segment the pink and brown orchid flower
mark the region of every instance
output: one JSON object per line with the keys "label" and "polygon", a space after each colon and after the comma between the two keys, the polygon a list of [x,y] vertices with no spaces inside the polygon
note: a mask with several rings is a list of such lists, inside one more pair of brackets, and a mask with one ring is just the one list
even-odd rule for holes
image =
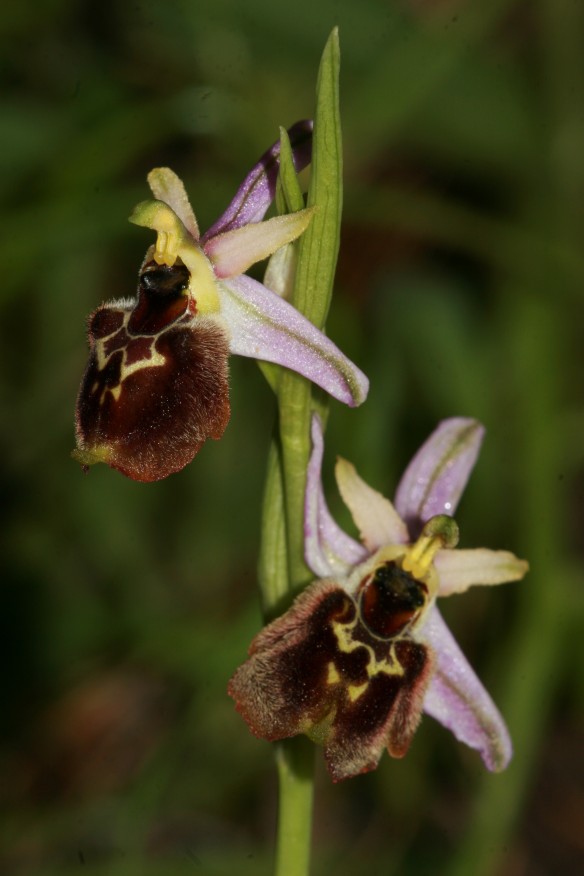
{"label": "pink and brown orchid flower", "polygon": [[[129,221],[156,231],[156,243],[149,248],[140,270],[136,297],[103,303],[89,318],[90,357],[78,395],[76,421],[77,448],[72,455],[85,467],[97,462],[105,462],[137,481],[155,481],[179,470],[190,462],[208,438],[220,439],[229,419],[228,356],[234,354],[272,362],[294,370],[350,406],[359,405],[367,396],[368,382],[364,374],[322,333],[286,301],[259,282],[245,275],[247,269],[298,238],[311,221],[312,208],[266,220],[262,219],[274,197],[279,167],[279,141],[266,153],[245,179],[227,210],[203,236],[181,181],[169,168],[156,168],[147,177],[154,199],[136,206]],[[296,167],[301,170],[310,160],[312,124],[300,121],[289,132]]]}
{"label": "pink and brown orchid flower", "polygon": [[424,711],[440,722],[462,742],[479,752],[488,770],[503,770],[511,757],[511,742],[504,720],[448,630],[437,606],[437,600],[482,584],[492,585],[523,578],[528,564],[507,551],[455,549],[459,530],[452,517],[478,454],[484,430],[475,419],[453,418],[442,422],[411,461],[398,487],[394,504],[366,484],[351,464],[339,458],[336,469],[338,488],[361,534],[361,544],[338,527],[328,510],[321,484],[323,440],[320,422],[316,416],[313,422],[313,451],[308,470],[305,512],[306,562],[319,578],[303,591],[288,611],[258,634],[252,643],[248,659],[230,680],[229,692],[254,735],[272,741],[302,733],[323,744],[326,762],[334,782],[375,769],[385,748],[394,758],[405,755]]}

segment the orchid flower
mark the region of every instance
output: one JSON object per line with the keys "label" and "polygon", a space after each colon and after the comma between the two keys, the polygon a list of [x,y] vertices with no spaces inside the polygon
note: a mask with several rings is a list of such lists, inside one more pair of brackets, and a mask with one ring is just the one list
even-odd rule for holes
{"label": "orchid flower", "polygon": [[[156,231],[156,243],[149,248],[139,274],[137,297],[104,303],[89,319],[90,357],[78,396],[76,422],[77,450],[72,454],[84,467],[103,461],[137,481],[155,481],[179,470],[192,460],[207,438],[220,438],[230,417],[227,356],[234,354],[268,361],[293,369],[348,405],[359,405],[367,396],[368,382],[364,374],[322,333],[285,300],[243,272],[300,236],[309,224],[314,207],[262,221],[275,193],[279,164],[279,141],[267,152],[247,176],[227,210],[202,237],[181,180],[168,168],[154,169],[147,178],[155,200],[139,203],[129,221]],[[289,132],[296,168],[303,168],[310,160],[312,124],[300,121]]]}
{"label": "orchid flower", "polygon": [[335,471],[339,490],[360,532],[361,544],[340,529],[328,511],[321,483],[323,440],[320,422],[315,415],[312,428],[313,450],[308,470],[305,510],[305,561],[319,578],[303,591],[289,610],[255,637],[247,660],[233,675],[228,690],[253,733],[269,741],[304,733],[324,745],[326,763],[335,782],[376,768],[385,747],[394,758],[405,755],[424,711],[448,728],[458,740],[479,751],[488,770],[503,770],[511,757],[511,743],[504,721],[448,630],[435,601],[478,584],[495,584],[522,579],[529,566],[508,551],[455,550],[459,530],[452,516],[477,457],[484,429],[475,419],[455,418],[443,421],[411,461],[397,489],[394,504],[366,484],[349,462],[339,458]]}

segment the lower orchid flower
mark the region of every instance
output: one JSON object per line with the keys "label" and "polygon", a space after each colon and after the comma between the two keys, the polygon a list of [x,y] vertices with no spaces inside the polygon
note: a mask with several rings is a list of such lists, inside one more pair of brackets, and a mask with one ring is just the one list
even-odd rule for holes
{"label": "lower orchid flower", "polygon": [[508,551],[455,550],[459,530],[452,516],[475,462],[485,430],[475,419],[453,418],[442,422],[409,464],[396,493],[395,505],[367,485],[349,462],[339,458],[335,472],[339,489],[361,534],[361,544],[340,529],[328,511],[321,484],[323,438],[319,419],[313,418],[313,451],[308,470],[305,510],[306,562],[320,578],[306,588],[286,613],[265,628],[252,642],[248,659],[235,673],[228,686],[237,708],[256,736],[272,741],[304,733],[324,746],[326,763],[334,782],[375,769],[385,748],[393,758],[406,754],[423,711],[432,716],[470,747],[479,751],[488,770],[503,770],[511,757],[511,741],[502,717],[451,635],[437,608],[436,599],[463,592],[476,584],[495,584],[522,579],[529,565]]}
{"label": "lower orchid flower", "polygon": [[[192,460],[207,438],[220,438],[229,420],[228,355],[235,354],[272,362],[292,369],[322,387],[334,397],[352,406],[360,404],[367,396],[368,382],[364,374],[322,333],[285,300],[243,273],[251,266],[299,237],[311,221],[312,208],[262,221],[274,195],[278,173],[279,141],[269,150],[247,176],[229,208],[203,237],[181,181],[169,168],[154,169],[147,178],[155,200],[139,203],[129,221],[156,231],[157,241],[148,251],[139,274],[137,297],[104,303],[89,318],[90,357],[78,396],[76,422],[77,450],[72,454],[84,467],[103,461],[137,481],[154,481],[179,470]],[[296,167],[301,170],[310,160],[312,124],[300,121],[289,132]]]}

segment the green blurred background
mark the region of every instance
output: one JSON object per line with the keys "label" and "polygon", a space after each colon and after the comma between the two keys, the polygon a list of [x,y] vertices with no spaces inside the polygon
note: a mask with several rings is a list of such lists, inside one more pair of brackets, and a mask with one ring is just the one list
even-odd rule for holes
{"label": "green blurred background", "polygon": [[312,114],[318,60],[330,28],[340,25],[345,173],[344,231],[329,333],[372,378],[369,402],[357,412],[332,405],[326,466],[332,506],[345,522],[330,477],[336,452],[353,460],[370,483],[390,494],[402,467],[439,419],[457,413],[481,418],[488,430],[482,455],[458,514],[463,544],[507,548],[531,559],[532,571],[522,584],[452,599],[444,610],[454,631],[509,721],[517,753],[506,774],[487,776],[478,758],[431,720],[425,720],[405,761],[384,759],[375,773],[332,787],[318,756],[314,874],[532,876],[582,873],[584,811],[581,526],[584,485],[583,325],[584,241],[584,6],[576,0],[326,0],[276,4],[271,0],[45,2],[5,4],[1,14],[0,189],[3,197],[1,249],[2,567],[0,761],[0,872],[4,874],[269,875],[277,792],[270,747],[251,737],[224,690],[260,623],[255,581],[262,482],[274,402],[253,361],[232,360],[232,421],[221,443],[210,442],[189,468],[159,484],[139,485],[102,466],[84,476],[72,460],[74,400],[86,357],[85,316],[104,299],[131,294],[149,236],[125,221],[134,204],[148,195],[144,176],[153,165],[169,164],[184,178],[203,229],[223,211],[244,174],[284,126]]}

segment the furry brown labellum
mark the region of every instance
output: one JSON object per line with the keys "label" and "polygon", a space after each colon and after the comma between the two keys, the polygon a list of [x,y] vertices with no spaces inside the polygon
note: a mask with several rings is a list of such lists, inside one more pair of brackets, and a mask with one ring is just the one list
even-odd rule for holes
{"label": "furry brown labellum", "polygon": [[88,330],[90,356],[77,399],[76,424],[77,449],[73,456],[85,466],[103,461],[135,480],[147,482],[161,479],[181,469],[192,460],[207,438],[220,439],[229,419],[228,364],[229,349],[227,335],[219,322],[211,316],[197,316],[196,301],[189,288],[190,273],[178,259],[172,267],[148,261],[140,272],[137,299],[104,304],[90,316]]}
{"label": "furry brown labellum", "polygon": [[326,764],[335,782],[374,769],[385,747],[394,758],[406,754],[422,713],[423,700],[433,667],[431,649],[410,637],[408,630],[428,601],[427,587],[392,562],[383,564],[362,581],[354,598],[331,579],[316,582],[304,591],[288,612],[260,633],[250,647],[250,657],[230,680],[229,692],[254,735],[273,741],[303,732],[324,745]]}

